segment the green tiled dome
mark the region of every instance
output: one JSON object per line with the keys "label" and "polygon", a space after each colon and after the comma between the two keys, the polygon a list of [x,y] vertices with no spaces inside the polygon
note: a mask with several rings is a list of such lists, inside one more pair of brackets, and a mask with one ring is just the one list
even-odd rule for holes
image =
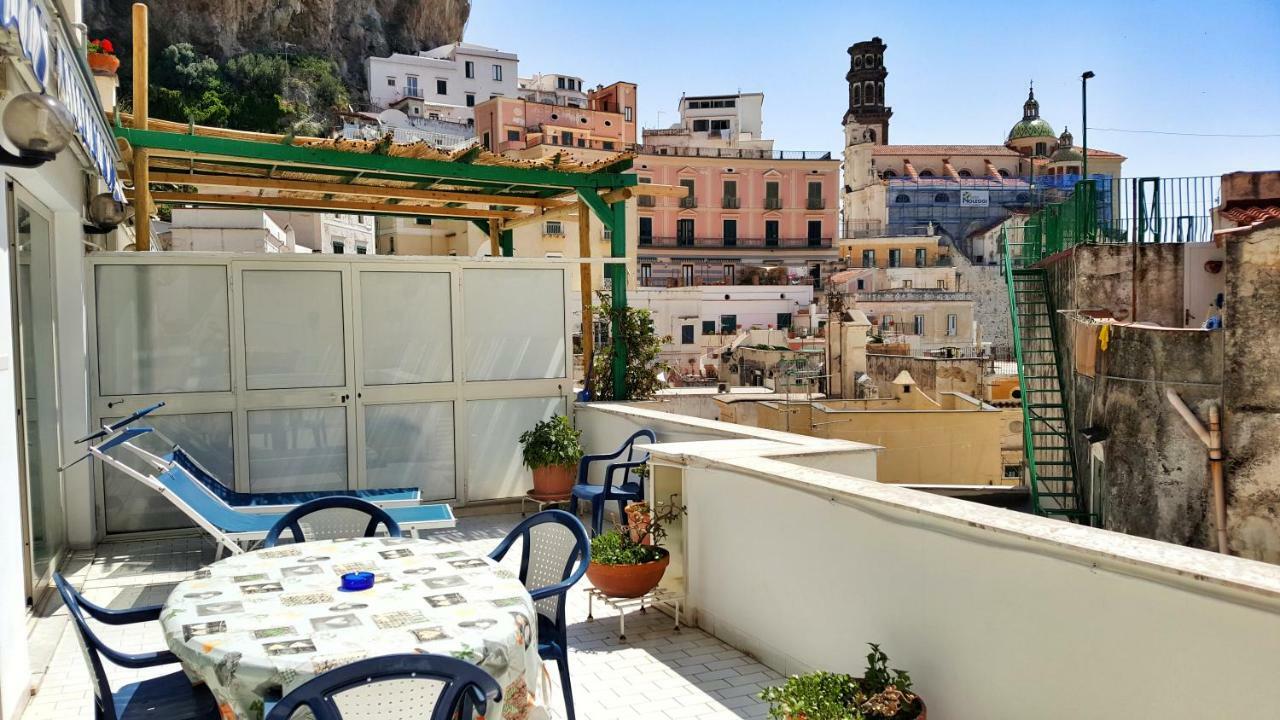
{"label": "green tiled dome", "polygon": [[1050,158],[1050,162],[1082,162],[1083,156],[1080,152],[1071,147],[1063,147],[1055,151]]}
{"label": "green tiled dome", "polygon": [[1033,119],[1024,119],[1015,124],[1009,133],[1008,138],[1010,141],[1023,138],[1040,137],[1056,138],[1056,134],[1048,122],[1037,117]]}

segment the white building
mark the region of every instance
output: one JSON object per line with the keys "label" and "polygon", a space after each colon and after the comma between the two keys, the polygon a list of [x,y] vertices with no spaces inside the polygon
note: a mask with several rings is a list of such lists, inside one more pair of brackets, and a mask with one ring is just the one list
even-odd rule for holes
{"label": "white building", "polygon": [[519,94],[521,98],[531,102],[581,108],[587,107],[587,95],[583,88],[583,81],[580,77],[560,74],[537,74],[531,77],[519,79]]}
{"label": "white building", "polygon": [[269,211],[269,215],[276,223],[292,232],[300,252],[310,251],[318,253],[345,254],[376,254],[374,235],[374,216],[368,215],[275,211]]}
{"label": "white building", "polygon": [[397,107],[377,112],[344,113],[341,117],[342,124],[338,131],[341,137],[354,140],[378,140],[390,134],[393,142],[406,144],[422,142],[444,151],[451,152],[471,144],[475,137],[473,118],[454,119],[416,103],[406,100],[397,103]]}
{"label": "white building", "polygon": [[257,209],[225,208],[173,208],[170,229],[161,235],[164,246],[172,251],[190,251],[284,253],[295,253],[295,237],[293,231],[278,224],[264,211]]}
{"label": "white building", "polygon": [[414,54],[393,53],[390,57],[371,57],[367,59],[367,68],[370,102],[377,108],[388,108],[407,98],[420,100],[426,103],[454,106],[468,109],[492,97],[516,97],[518,93],[518,58],[516,54],[469,43],[454,43]]}
{"label": "white building", "polygon": [[773,140],[763,138],[762,115],[764,93],[739,93],[730,95],[683,96],[679,103],[680,121],[668,128],[645,129],[643,142],[646,146],[682,148],[738,148],[772,151]]}

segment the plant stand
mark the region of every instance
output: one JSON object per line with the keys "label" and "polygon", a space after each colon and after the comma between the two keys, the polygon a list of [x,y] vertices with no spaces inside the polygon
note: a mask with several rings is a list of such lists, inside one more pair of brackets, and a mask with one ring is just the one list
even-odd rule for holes
{"label": "plant stand", "polygon": [[634,598],[616,598],[605,595],[595,588],[588,588],[584,591],[588,594],[589,606],[587,622],[593,622],[593,604],[596,599],[619,612],[619,642],[626,642],[625,625],[626,612],[638,608],[641,614],[646,614],[649,607],[664,607],[672,611],[674,618],[673,630],[677,633],[680,629],[680,618],[682,606],[685,600],[684,596],[662,588],[657,588],[642,596]]}
{"label": "plant stand", "polygon": [[562,506],[566,509],[572,497],[571,495],[565,496],[561,498],[542,498],[535,496],[532,490],[531,490],[521,497],[521,518],[526,517],[527,512],[526,507],[526,503],[534,503],[537,507],[537,511],[540,512],[549,506],[558,507]]}

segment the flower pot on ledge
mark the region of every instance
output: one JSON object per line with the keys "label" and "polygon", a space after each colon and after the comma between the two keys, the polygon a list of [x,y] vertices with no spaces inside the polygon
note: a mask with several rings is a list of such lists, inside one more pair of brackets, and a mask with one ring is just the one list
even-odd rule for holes
{"label": "flower pot on ledge", "polygon": [[115,76],[121,62],[116,55],[98,52],[87,54],[88,63],[92,71],[96,74],[108,75]]}
{"label": "flower pot on ledge", "polygon": [[545,501],[552,500],[564,500],[570,497],[575,480],[576,468],[568,465],[541,466],[532,470],[533,486],[532,496],[536,499]]}
{"label": "flower pot on ledge", "polygon": [[606,565],[593,561],[589,564],[586,575],[591,584],[602,593],[610,597],[619,598],[632,598],[641,597],[658,586],[670,562],[670,555],[664,548],[657,548],[661,555],[657,560],[639,564]]}

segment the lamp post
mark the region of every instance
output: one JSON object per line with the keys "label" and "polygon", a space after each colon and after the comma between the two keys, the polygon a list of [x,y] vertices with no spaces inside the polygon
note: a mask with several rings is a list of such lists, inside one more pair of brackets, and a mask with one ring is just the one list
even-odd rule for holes
{"label": "lamp post", "polygon": [[1082,173],[1085,180],[1089,179],[1088,168],[1087,116],[1087,81],[1095,76],[1094,71],[1085,71],[1082,75],[1082,138],[1083,168]]}

